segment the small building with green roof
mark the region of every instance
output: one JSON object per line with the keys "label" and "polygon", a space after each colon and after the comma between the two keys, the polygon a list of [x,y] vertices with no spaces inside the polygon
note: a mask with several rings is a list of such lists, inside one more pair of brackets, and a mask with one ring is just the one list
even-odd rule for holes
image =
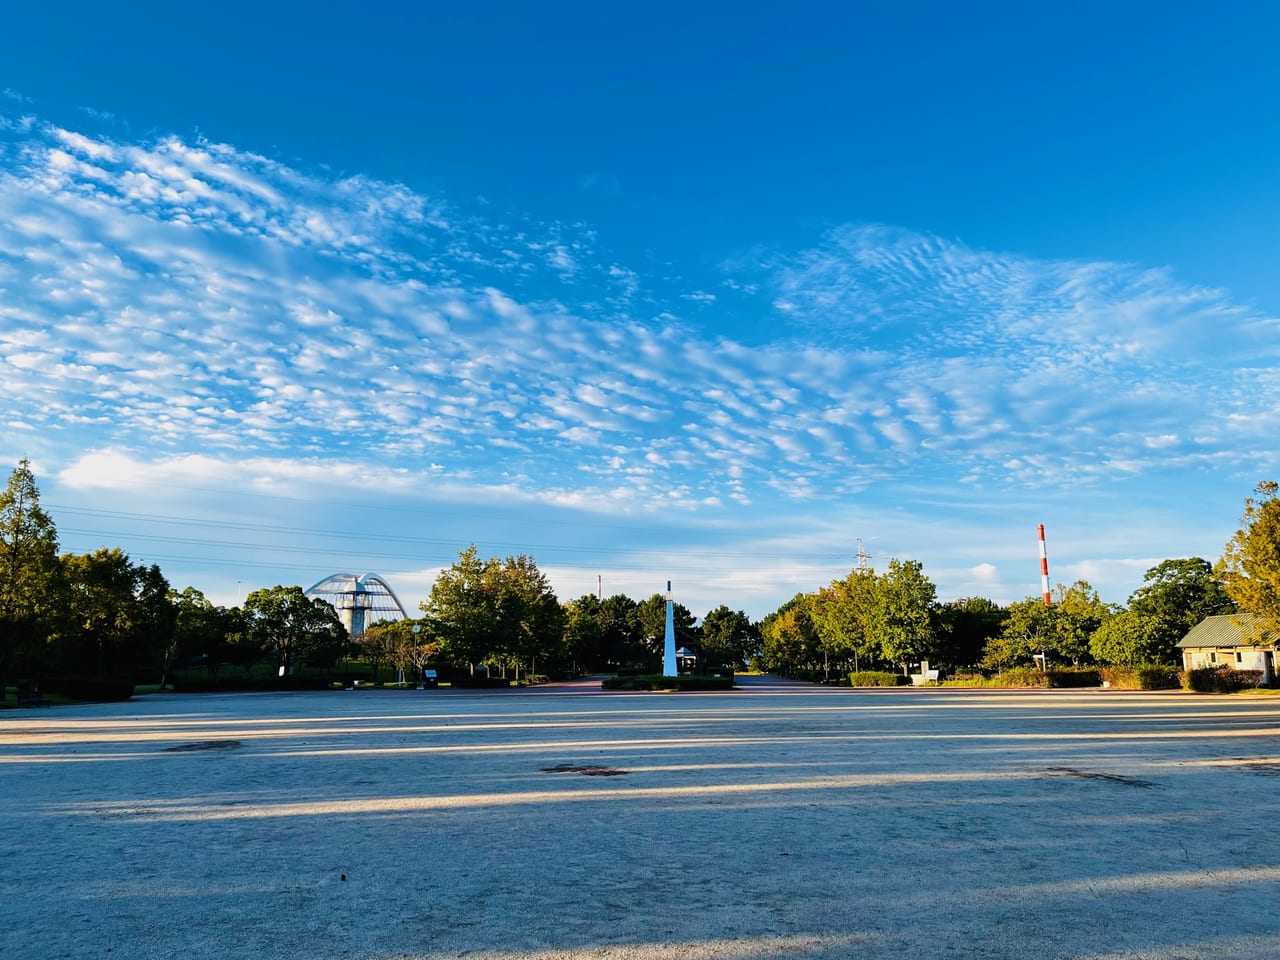
{"label": "small building with green roof", "polygon": [[1274,632],[1259,628],[1259,619],[1255,614],[1237,613],[1207,617],[1189,631],[1178,643],[1186,670],[1219,666],[1240,670],[1257,670],[1263,672],[1263,685],[1270,685],[1275,677],[1275,663],[1278,638]]}

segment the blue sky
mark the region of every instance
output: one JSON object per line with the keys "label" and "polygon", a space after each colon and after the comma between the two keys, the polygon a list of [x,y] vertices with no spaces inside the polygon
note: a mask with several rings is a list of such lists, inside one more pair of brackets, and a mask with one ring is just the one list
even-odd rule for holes
{"label": "blue sky", "polygon": [[254,586],[314,582],[337,570],[380,572],[412,610],[460,548],[533,555],[564,599],[597,589],[644,597],[674,579],[677,597],[699,614],[722,602],[759,616],[849,570],[862,539],[876,566],[893,557],[920,560],[944,599],[980,594],[1005,602],[1040,592],[1036,524],[1047,525],[1052,580],[1089,579],[1109,602],[1124,602],[1149,566],[1169,556],[1217,557],[1256,481],[1274,476],[1280,409],[1278,69],[1271,51],[1280,16],[1266,5],[1088,4],[1035,13],[1014,5],[730,5],[432,4],[416,9],[230,4],[211,14],[139,3],[128,17],[93,4],[15,10],[0,41],[0,385],[6,398],[0,457],[31,457],[66,550],[113,545],[228,604]]}

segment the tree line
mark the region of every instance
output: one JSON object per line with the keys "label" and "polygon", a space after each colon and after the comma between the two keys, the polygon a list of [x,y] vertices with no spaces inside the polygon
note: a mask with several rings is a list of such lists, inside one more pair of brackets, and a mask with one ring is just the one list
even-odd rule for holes
{"label": "tree line", "polygon": [[[251,670],[266,662],[283,677],[303,668],[330,670],[345,659],[361,659],[377,673],[391,666],[415,678],[431,665],[472,673],[478,668],[518,678],[527,674],[661,669],[666,601],[659,593],[639,602],[621,594],[603,598],[587,595],[562,604],[530,556],[481,559],[473,545],[437,578],[418,618],[375,624],[351,638],[334,608],[323,599],[308,597],[299,585],[253,589],[237,607],[216,606],[196,587],[173,590],[157,565],[136,564],[117,547],[86,554],[59,553],[56,525],[39,503],[39,491],[28,461],[21,460],[0,495],[0,695],[7,680],[76,675],[126,677],[142,682],[166,681],[173,671],[198,667],[215,677],[227,669]],[[676,638],[705,664],[740,668],[758,653],[758,630],[746,614],[722,605],[708,612],[700,623],[688,607],[674,603]]]}
{"label": "tree line", "polygon": [[[283,676],[303,667],[329,669],[345,658],[360,658],[375,672],[393,668],[415,678],[430,666],[474,673],[478,668],[516,678],[535,674],[661,670],[666,601],[658,592],[640,602],[622,594],[560,601],[531,556],[483,559],[472,545],[438,576],[417,618],[372,624],[359,637],[350,637],[332,606],[292,585],[253,590],[238,607],[215,606],[195,587],[173,590],[157,566],[133,563],[119,548],[59,554],[55,523],[39,505],[39,492],[28,462],[22,460],[0,496],[0,692],[4,680],[70,674],[127,676],[142,681],[167,678],[169,670],[199,666],[210,674],[269,663]],[[1280,500],[1275,483],[1265,482],[1248,501],[1242,523],[1216,565],[1200,557],[1170,559],[1151,568],[1125,607],[1105,603],[1085,580],[1058,586],[1049,606],[1039,596],[1004,605],[980,596],[940,602],[919,561],[890,560],[885,570],[857,569],[815,591],[798,594],[758,623],[723,604],[698,619],[684,604],[673,604],[677,646],[690,649],[701,668],[753,666],[796,677],[823,679],[862,669],[907,669],[924,659],[947,670],[993,670],[1054,663],[1177,664],[1176,642],[1203,617],[1242,610],[1255,614],[1255,642],[1273,642],[1280,633]]]}

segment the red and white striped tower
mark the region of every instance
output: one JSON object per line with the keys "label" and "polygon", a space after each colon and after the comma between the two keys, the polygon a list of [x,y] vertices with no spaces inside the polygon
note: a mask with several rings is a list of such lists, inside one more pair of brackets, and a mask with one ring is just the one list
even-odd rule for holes
{"label": "red and white striped tower", "polygon": [[1050,590],[1044,525],[1040,524],[1038,528],[1041,575],[1043,601],[1046,607],[1051,605],[1051,595]]}

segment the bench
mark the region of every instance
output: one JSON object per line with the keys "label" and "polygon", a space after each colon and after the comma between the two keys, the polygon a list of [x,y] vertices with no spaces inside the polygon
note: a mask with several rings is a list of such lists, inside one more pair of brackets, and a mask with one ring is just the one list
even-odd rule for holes
{"label": "bench", "polygon": [[910,674],[911,684],[917,686],[938,682],[940,674],[940,670],[930,668],[928,660],[921,662],[920,673]]}

